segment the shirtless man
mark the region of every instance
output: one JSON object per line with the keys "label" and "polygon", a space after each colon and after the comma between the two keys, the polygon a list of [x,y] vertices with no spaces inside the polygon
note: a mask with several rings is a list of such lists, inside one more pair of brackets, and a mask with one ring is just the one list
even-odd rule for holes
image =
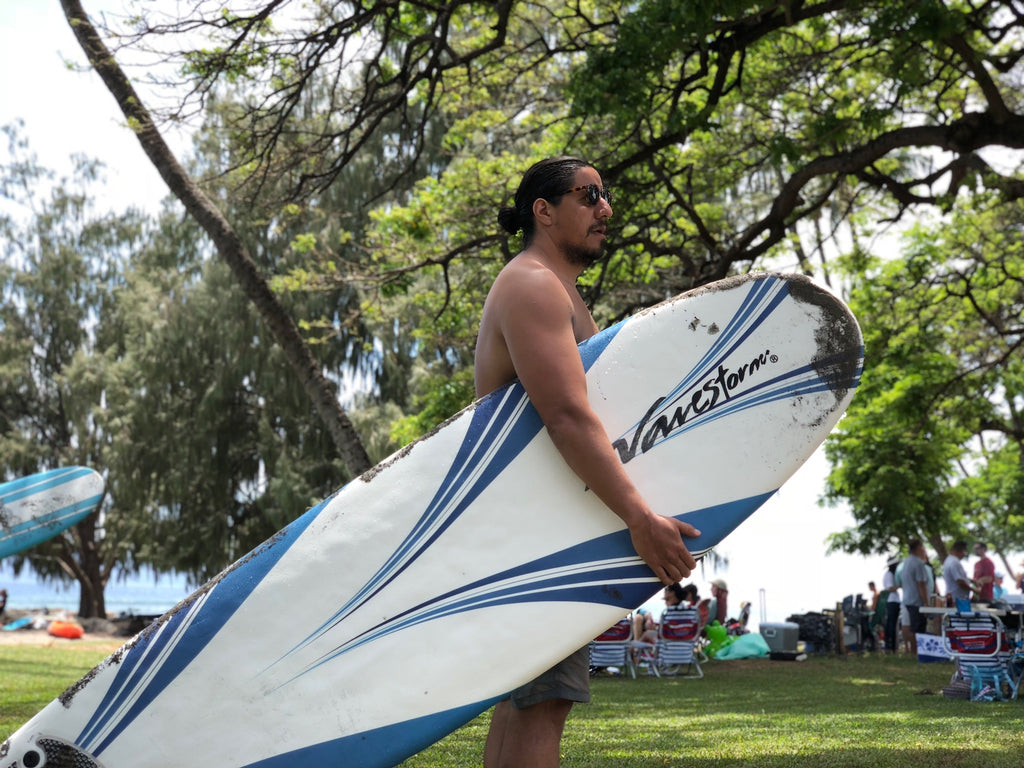
{"label": "shirtless man", "polygon": [[[512,207],[499,211],[498,222],[511,234],[523,230],[524,250],[511,260],[496,278],[484,305],[476,349],[475,366],[476,393],[479,398],[518,377],[562,457],[587,486],[627,525],[636,551],[666,586],[688,577],[696,563],[682,539],[700,535],[692,526],[654,512],[629,480],[599,419],[588,404],[586,378],[577,344],[599,331],[575,284],[581,273],[601,256],[606,238],[606,224],[612,213],[609,196],[596,169],[576,158],[553,158],[536,163],[523,176]],[[589,666],[586,647],[495,707],[485,749],[485,768],[558,768],[561,731],[574,701],[589,701]]]}

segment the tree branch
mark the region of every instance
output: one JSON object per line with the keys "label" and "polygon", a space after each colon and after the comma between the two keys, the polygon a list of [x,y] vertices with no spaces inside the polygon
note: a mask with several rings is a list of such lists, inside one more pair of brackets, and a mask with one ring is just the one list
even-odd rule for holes
{"label": "tree branch", "polygon": [[331,436],[342,460],[351,474],[359,474],[370,468],[371,464],[358,436],[330,383],[323,374],[295,324],[266,283],[239,236],[213,203],[183,169],[161,136],[148,111],[89,20],[78,0],[60,0],[65,15],[81,47],[133,128],[140,143],[169,188],[208,235],[247,296],[254,304],[285,353]]}

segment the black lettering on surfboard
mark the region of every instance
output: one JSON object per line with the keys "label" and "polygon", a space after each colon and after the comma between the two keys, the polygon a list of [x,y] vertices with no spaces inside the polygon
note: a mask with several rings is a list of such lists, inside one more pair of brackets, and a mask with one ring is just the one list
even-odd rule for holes
{"label": "black lettering on surfboard", "polygon": [[778,362],[778,357],[768,349],[733,370],[721,364],[714,374],[677,401],[678,405],[672,410],[661,410],[666,397],[657,398],[630,434],[614,441],[612,445],[617,450],[621,463],[626,464],[638,455],[645,453],[670,436],[683,426],[720,405],[729,401],[765,367]]}

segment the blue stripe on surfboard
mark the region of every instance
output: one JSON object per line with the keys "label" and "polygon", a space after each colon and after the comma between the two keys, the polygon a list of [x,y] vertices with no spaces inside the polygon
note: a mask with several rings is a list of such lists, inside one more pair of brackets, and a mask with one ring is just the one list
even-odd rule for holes
{"label": "blue stripe on surfboard", "polygon": [[48,540],[93,512],[102,500],[101,494],[65,507],[52,513],[34,518],[12,526],[0,533],[0,557],[5,557],[30,548]]}
{"label": "blue stripe on surfboard", "polygon": [[[615,606],[628,610],[642,604],[656,590],[657,578],[634,552],[628,531],[623,530],[588,541],[493,575],[438,596],[391,618],[340,644],[293,676],[294,680],[356,648],[402,630],[447,616],[489,607],[526,602],[584,602]],[[678,517],[703,531],[701,537],[686,540],[692,551],[706,550],[718,543],[765,502],[775,491],[686,513]]]}
{"label": "blue stripe on surfboard", "polygon": [[66,467],[39,473],[15,480],[0,484],[0,498],[6,505],[38,494],[42,494],[85,476],[95,474],[94,470],[83,467]]}
{"label": "blue stripe on surfboard", "polygon": [[120,660],[116,675],[100,703],[76,740],[88,753],[98,756],[191,662],[222,628],[319,513],[329,499],[311,509],[243,559],[244,568],[232,567],[202,593],[198,592],[184,602],[169,616],[140,635],[139,639]]}
{"label": "blue stripe on surfboard", "polygon": [[[282,768],[298,765],[364,766],[368,768],[388,768],[415,754],[466,723],[508,694],[443,712],[349,735],[248,764],[243,768]],[[719,542],[771,496],[773,492],[724,505],[718,505],[679,516],[702,530],[702,536],[688,541],[691,549],[697,551]],[[646,566],[642,566],[647,578],[641,583],[591,585],[582,589],[569,587],[565,592],[544,594],[543,600],[565,600],[613,605],[626,610],[634,608],[650,597],[657,581]],[[582,544],[567,551],[586,550],[592,546],[612,557],[626,550],[633,551],[626,531]],[[566,553],[558,553],[513,570],[524,571],[544,567],[548,561],[560,562]],[[509,604],[536,597],[510,595],[498,603]],[[586,556],[577,556],[569,559],[585,560]]]}
{"label": "blue stripe on surfboard", "polygon": [[[448,528],[477,497],[508,465],[539,432],[542,425],[534,409],[529,405],[521,386],[516,385],[505,390],[502,397],[485,399],[475,410],[467,434],[445,478],[421,517],[394,553],[354,596],[312,633],[294,647],[299,649],[364,604],[401,574],[434,541]],[[502,429],[503,438],[491,441],[487,438],[497,429]],[[478,455],[477,448],[486,449],[483,456]]]}
{"label": "blue stripe on surfboard", "polygon": [[[836,382],[838,378],[848,377],[849,352],[840,352],[747,388],[737,395],[716,392],[713,406],[702,395],[704,386],[726,360],[789,296],[789,282],[777,279],[753,281],[736,312],[698,363],[653,409],[612,442],[635,448],[641,432],[649,431],[660,421],[673,425],[667,438],[679,436],[700,423],[709,423],[728,415],[771,402],[834,390],[838,383],[852,388],[858,385],[863,361],[863,347],[858,348],[856,374],[847,382]],[[674,424],[674,418],[680,414],[689,419],[683,424]],[[698,399],[704,399],[707,404],[696,405]],[[634,452],[627,461],[638,455]]]}
{"label": "blue stripe on surfboard", "polygon": [[788,282],[776,279],[751,281],[736,313],[720,330],[715,341],[683,380],[665,399],[672,400],[674,395],[680,391],[691,389],[696,382],[702,383],[710,371],[715,371],[725,358],[746,340],[775,309],[777,309],[789,295]]}
{"label": "blue stripe on surfboard", "polygon": [[408,720],[371,730],[323,742],[247,764],[241,768],[294,768],[298,766],[331,766],[335,768],[388,768],[419,752],[483,712],[508,695],[508,694],[485,701],[476,702],[446,711]]}
{"label": "blue stripe on surfboard", "polygon": [[[312,633],[294,647],[301,648],[339,622],[377,594],[395,579],[410,565],[460,517],[462,513],[519,454],[543,428],[540,418],[528,400],[521,384],[514,382],[480,401],[474,410],[468,430],[444,479],[419,520],[393,554],[354,596]],[[578,345],[585,372],[589,370],[627,321],[623,321]]]}

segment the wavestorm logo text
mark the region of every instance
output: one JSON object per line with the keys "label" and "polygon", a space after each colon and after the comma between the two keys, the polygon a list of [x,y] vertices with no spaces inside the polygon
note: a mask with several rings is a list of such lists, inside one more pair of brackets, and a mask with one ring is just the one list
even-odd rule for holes
{"label": "wavestorm logo text", "polygon": [[640,454],[645,453],[662,441],[670,437],[686,424],[735,397],[743,384],[748,383],[765,367],[778,362],[778,357],[768,349],[748,362],[741,365],[734,370],[719,364],[717,371],[701,385],[677,397],[670,403],[666,403],[667,397],[660,397],[653,403],[631,433],[612,442],[622,463],[627,463]]}

